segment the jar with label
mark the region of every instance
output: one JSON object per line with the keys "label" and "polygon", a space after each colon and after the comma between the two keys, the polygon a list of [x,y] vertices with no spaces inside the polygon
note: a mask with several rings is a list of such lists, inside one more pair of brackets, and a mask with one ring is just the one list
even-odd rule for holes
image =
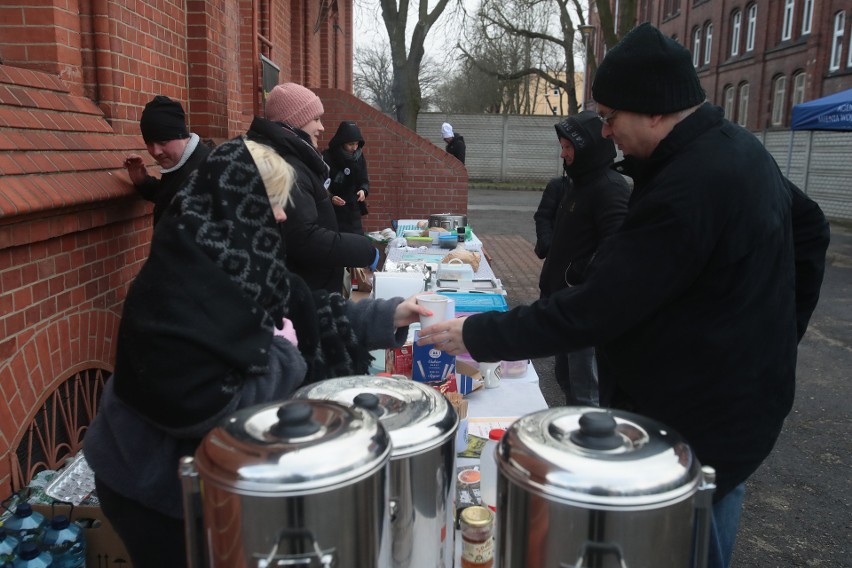
{"label": "jar with label", "polygon": [[460,521],[462,536],[462,568],[491,568],[494,563],[493,513],[485,507],[477,506],[471,506],[464,509],[460,516]]}

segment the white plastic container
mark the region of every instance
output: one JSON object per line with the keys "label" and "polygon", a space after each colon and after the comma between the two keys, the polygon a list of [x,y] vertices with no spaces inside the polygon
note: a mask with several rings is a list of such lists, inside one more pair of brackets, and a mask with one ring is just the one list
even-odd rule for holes
{"label": "white plastic container", "polygon": [[493,429],[489,431],[489,440],[485,444],[480,455],[480,490],[482,505],[488,507],[491,511],[496,511],[497,499],[497,476],[496,453],[497,447],[505,432],[503,429]]}

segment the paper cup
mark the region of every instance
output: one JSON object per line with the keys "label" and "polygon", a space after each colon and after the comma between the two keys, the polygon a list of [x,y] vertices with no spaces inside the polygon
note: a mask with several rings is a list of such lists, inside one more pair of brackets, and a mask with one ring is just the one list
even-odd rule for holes
{"label": "paper cup", "polygon": [[482,376],[484,384],[486,388],[496,388],[500,386],[500,383],[502,371],[501,362],[481,362],[479,365],[479,370]]}
{"label": "paper cup", "polygon": [[448,313],[448,308],[450,301],[449,297],[437,294],[419,295],[416,300],[417,304],[425,307],[432,311],[433,316],[420,316],[421,330],[446,320]]}

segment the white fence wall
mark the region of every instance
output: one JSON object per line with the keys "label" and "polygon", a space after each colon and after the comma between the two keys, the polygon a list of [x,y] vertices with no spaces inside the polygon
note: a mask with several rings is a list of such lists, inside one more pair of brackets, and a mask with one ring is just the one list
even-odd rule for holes
{"label": "white fence wall", "polygon": [[[418,133],[442,148],[446,145],[441,138],[440,127],[443,122],[450,122],[456,132],[464,136],[466,144],[466,167],[472,181],[515,182],[520,184],[544,186],[549,179],[562,173],[560,149],[553,126],[559,121],[559,117],[503,115],[449,115],[441,113],[421,113],[418,118]],[[755,133],[775,158],[784,173],[820,204],[827,216],[836,219],[852,220],[852,132],[797,131],[768,131]]]}

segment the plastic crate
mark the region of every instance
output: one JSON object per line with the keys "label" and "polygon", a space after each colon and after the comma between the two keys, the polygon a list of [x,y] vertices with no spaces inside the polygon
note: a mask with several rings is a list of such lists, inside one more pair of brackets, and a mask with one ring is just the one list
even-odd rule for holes
{"label": "plastic crate", "polygon": [[508,311],[508,305],[505,297],[501,294],[481,293],[447,292],[442,294],[449,297],[454,300],[456,313],[463,312]]}

